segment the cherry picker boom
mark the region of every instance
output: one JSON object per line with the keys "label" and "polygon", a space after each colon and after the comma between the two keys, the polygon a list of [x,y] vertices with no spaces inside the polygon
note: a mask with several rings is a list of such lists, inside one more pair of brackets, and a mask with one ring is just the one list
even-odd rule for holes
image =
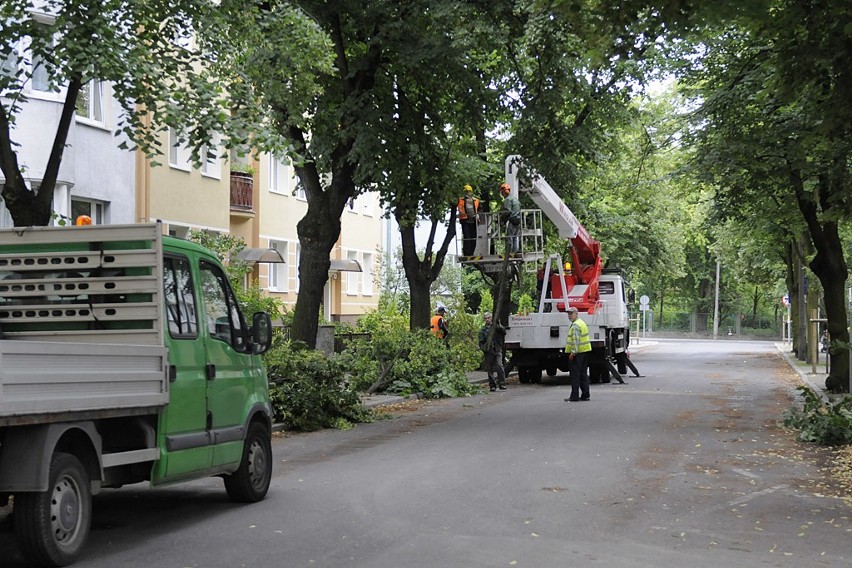
{"label": "cherry picker boom", "polygon": [[[509,315],[505,347],[518,371],[522,383],[539,383],[544,372],[553,377],[558,370],[567,371],[569,367],[564,348],[570,323],[566,310],[570,306],[576,307],[589,329],[593,349],[588,361],[591,382],[609,382],[611,377],[623,383],[620,374],[626,374],[628,366],[636,376],[641,376],[628,358],[629,335],[628,292],[622,269],[603,269],[600,242],[594,239],[549,184],[517,155],[509,155],[505,162],[505,178],[512,195],[527,194],[540,209],[538,222],[535,217],[536,211],[525,211],[521,235],[521,253],[516,262],[536,262],[545,257],[541,251],[541,212],[554,223],[560,236],[570,242],[571,263],[564,264],[560,255],[548,255],[543,272],[543,280],[535,313]],[[477,234],[477,252],[484,253],[494,249],[492,239],[499,231],[499,224],[485,219]],[[470,260],[488,263],[488,254]],[[492,259],[489,266],[498,266]]]}

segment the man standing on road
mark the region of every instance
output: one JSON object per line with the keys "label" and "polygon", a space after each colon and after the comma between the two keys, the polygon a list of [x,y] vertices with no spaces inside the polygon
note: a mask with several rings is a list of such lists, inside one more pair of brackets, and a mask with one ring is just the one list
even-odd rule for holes
{"label": "man standing on road", "polygon": [[571,381],[571,396],[564,401],[586,401],[590,400],[589,378],[587,372],[587,362],[588,354],[591,350],[589,331],[585,322],[579,317],[577,308],[572,306],[566,310],[571,323],[568,329],[565,352],[569,354],[569,362]]}
{"label": "man standing on road", "polygon": [[[506,332],[504,327],[498,323],[493,324],[491,312],[485,312],[483,316],[485,324],[479,331],[478,338],[479,348],[485,353],[485,369],[488,376],[490,391],[501,390],[506,390],[505,379],[505,373],[502,362],[502,347]],[[493,336],[489,345],[489,336],[492,335],[492,325],[493,327]]]}

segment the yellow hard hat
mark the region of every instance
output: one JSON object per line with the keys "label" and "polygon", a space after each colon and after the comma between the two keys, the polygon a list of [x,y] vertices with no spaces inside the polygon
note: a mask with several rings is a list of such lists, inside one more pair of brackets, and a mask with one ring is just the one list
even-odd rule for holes
{"label": "yellow hard hat", "polygon": [[471,192],[473,191],[473,187],[469,184],[465,184],[464,186],[464,190],[467,192]]}

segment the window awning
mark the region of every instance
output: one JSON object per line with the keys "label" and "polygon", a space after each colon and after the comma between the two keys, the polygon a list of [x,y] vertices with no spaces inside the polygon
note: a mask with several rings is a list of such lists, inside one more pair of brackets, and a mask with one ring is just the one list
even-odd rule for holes
{"label": "window awning", "polygon": [[286,263],[285,259],[281,256],[280,252],[275,249],[269,248],[245,248],[236,255],[236,259],[250,263]]}
{"label": "window awning", "polygon": [[331,259],[330,271],[347,272],[362,272],[362,268],[359,262],[353,259]]}

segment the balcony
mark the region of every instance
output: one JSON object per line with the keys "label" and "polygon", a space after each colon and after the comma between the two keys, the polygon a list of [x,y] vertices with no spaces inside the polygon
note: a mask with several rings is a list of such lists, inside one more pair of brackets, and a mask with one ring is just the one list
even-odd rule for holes
{"label": "balcony", "polygon": [[232,210],[249,213],[253,212],[253,173],[230,171],[230,206]]}

